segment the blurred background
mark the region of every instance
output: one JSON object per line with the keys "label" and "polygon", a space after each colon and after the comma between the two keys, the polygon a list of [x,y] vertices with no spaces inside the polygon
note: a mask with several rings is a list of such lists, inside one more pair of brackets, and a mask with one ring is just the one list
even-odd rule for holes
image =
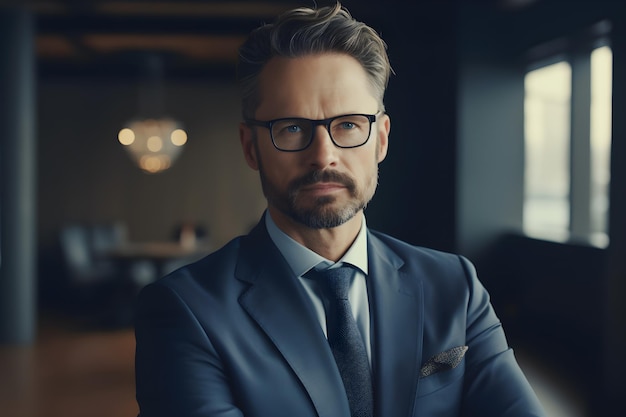
{"label": "blurred background", "polygon": [[[265,205],[256,173],[249,169],[241,156],[238,135],[240,112],[235,75],[236,51],[248,32],[289,8],[315,2],[283,0],[251,1],[32,0],[0,3],[0,282],[0,404],[10,417],[101,416],[135,415],[133,362],[132,301],[138,289],[184,263],[200,258],[257,223]],[[378,193],[367,209],[368,225],[412,243],[465,254],[475,263],[522,365],[552,416],[626,416],[624,401],[626,365],[626,221],[626,117],[626,6],[622,0],[427,0],[408,3],[400,0],[344,0],[353,15],[376,29],[386,41],[394,73],[389,85],[385,106],[392,119],[389,156],[381,165]]]}

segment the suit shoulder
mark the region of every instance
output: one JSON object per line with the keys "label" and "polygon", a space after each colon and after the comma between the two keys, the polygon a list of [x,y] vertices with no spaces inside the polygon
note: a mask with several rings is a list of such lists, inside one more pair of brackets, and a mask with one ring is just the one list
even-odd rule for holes
{"label": "suit shoulder", "polygon": [[443,261],[444,260],[458,262],[460,255],[453,253],[417,245],[411,244],[381,232],[370,230],[370,234],[399,255],[404,258],[406,256],[417,256],[421,258]]}
{"label": "suit shoulder", "polygon": [[472,279],[476,277],[476,271],[473,263],[462,255],[421,246],[413,245],[383,233],[375,231],[370,231],[372,246],[373,250],[384,253],[387,258],[397,257],[394,263],[400,265],[400,269],[412,275],[420,276],[424,283],[428,281],[442,283],[447,282],[451,285],[455,282],[465,288]]}

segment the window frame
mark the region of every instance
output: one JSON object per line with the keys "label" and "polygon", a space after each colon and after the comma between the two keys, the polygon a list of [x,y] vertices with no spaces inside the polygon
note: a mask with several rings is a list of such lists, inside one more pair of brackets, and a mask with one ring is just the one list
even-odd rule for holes
{"label": "window frame", "polygon": [[[605,46],[611,47],[610,36],[611,24],[607,21],[601,21],[582,33],[575,36],[560,38],[531,49],[527,54],[525,73],[562,61],[569,63],[571,70],[571,84],[569,142],[569,221],[563,237],[558,235],[536,236],[543,239],[585,244],[604,248],[609,244],[608,230],[600,236],[592,231],[592,190],[591,107],[592,94],[591,87],[591,55],[595,49]],[[526,225],[523,225],[524,234],[529,234]],[[524,190],[523,202],[526,203],[526,194]]]}

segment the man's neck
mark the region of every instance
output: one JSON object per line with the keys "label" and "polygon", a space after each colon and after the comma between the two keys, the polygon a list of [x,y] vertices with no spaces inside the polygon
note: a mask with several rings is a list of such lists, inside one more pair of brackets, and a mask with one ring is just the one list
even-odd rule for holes
{"label": "man's neck", "polygon": [[268,211],[276,225],[286,234],[299,243],[327,259],[334,261],[338,261],[347,251],[353,243],[357,236],[362,225],[362,211],[358,212],[355,216],[343,224],[334,228],[322,229],[313,229],[295,221],[278,210],[270,207]]}

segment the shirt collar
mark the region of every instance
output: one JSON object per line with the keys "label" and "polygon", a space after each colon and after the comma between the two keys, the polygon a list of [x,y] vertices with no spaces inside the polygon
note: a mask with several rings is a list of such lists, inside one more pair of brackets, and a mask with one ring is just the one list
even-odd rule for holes
{"label": "shirt collar", "polygon": [[[295,276],[301,277],[312,268],[321,263],[329,267],[335,265],[336,263],[325,258],[302,245],[280,230],[271,217],[269,211],[266,211],[265,220],[266,227],[271,239],[278,248],[290,266]],[[363,215],[361,228],[354,242],[342,258],[337,263],[348,263],[358,268],[367,276],[368,270],[367,245],[367,237],[365,216]]]}

